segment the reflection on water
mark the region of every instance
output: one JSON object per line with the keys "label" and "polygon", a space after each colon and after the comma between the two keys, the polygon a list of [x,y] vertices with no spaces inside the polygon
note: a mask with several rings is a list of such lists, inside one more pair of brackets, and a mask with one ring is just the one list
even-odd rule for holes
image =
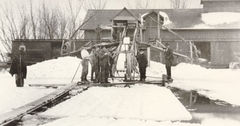
{"label": "reflection on water", "polygon": [[[196,102],[192,105],[191,106],[189,105],[190,93],[185,91],[174,88],[173,87],[172,91],[178,98],[181,103],[188,109],[191,114],[193,118],[190,122],[195,123],[200,123],[202,124],[207,123],[211,123],[211,121],[220,122],[225,123],[229,121],[230,122],[234,122],[238,124],[240,124],[240,106],[234,106],[230,104],[226,103],[222,101],[212,100],[203,96],[198,95]],[[215,121],[218,120],[220,121]]]}

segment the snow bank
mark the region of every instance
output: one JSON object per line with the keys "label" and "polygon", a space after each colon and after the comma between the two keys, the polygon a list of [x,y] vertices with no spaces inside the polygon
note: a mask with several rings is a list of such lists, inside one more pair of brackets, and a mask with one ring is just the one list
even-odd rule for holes
{"label": "snow bank", "polygon": [[240,88],[238,76],[240,75],[240,70],[222,69],[207,69],[197,65],[187,64],[183,63],[173,68],[173,72],[172,72],[174,80],[176,81],[170,85],[172,86],[180,88],[186,90],[196,90],[201,94],[206,96],[214,100],[221,100],[229,103],[235,105],[240,105],[240,98],[236,96],[240,95],[239,90]]}
{"label": "snow bank", "polygon": [[[32,84],[66,84],[71,83],[71,81],[76,71],[79,64],[80,64],[79,68],[76,75],[74,79],[75,83],[76,81],[80,81],[82,65],[81,67],[81,59],[80,59],[76,57],[59,57],[61,58],[49,60],[38,63],[28,67],[28,70],[27,83]],[[90,66],[89,69],[91,68]]]}
{"label": "snow bank", "polygon": [[239,23],[240,19],[240,13],[232,12],[215,12],[213,13],[204,13],[200,16],[202,16],[202,20],[205,24],[210,25],[219,25],[224,24]]}
{"label": "snow bank", "polygon": [[121,119],[153,120],[161,121],[168,120],[191,120],[191,115],[185,108],[171,92],[170,90],[164,87],[155,86],[151,85],[136,85],[130,88],[124,88],[112,87],[108,88],[98,87],[93,87],[82,93],[72,98],[65,102],[60,104],[53,108],[43,113],[41,115],[62,117],[71,116],[96,117],[100,117],[111,118],[113,117]]}
{"label": "snow bank", "polygon": [[157,62],[152,61],[151,60],[150,65],[151,66],[147,67],[146,74],[147,78],[145,79],[149,80],[154,79],[154,80],[161,79],[163,73],[164,75],[165,73],[165,65]]}
{"label": "snow bank", "polygon": [[[189,91],[193,90],[197,90],[197,92],[214,100],[221,100],[231,104],[239,106],[240,104],[240,97],[236,97],[240,95],[239,89],[240,90],[239,80],[240,70],[238,69],[209,69],[202,67],[198,65],[183,63],[182,63],[172,68],[172,74],[174,81],[170,86],[176,87],[185,90]],[[151,61],[150,67],[148,68],[147,69],[147,80],[152,79],[151,76],[157,77],[161,77],[163,75],[161,74],[166,74],[166,72],[164,64],[159,63]],[[156,78],[153,79],[156,80]]]}

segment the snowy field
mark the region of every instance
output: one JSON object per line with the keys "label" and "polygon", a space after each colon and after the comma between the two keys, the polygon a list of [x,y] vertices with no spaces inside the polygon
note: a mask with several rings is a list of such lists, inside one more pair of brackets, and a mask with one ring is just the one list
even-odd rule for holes
{"label": "snowy field", "polygon": [[[28,72],[25,87],[16,89],[14,79],[7,71],[0,71],[0,79],[1,83],[0,88],[0,114],[10,111],[29,102],[37,99],[55,90],[53,89],[30,87],[26,84],[69,84],[71,81],[81,60],[75,57],[63,57],[61,58],[45,61],[28,67]],[[180,88],[184,90],[197,90],[201,94],[215,100],[218,99],[226,102],[235,106],[240,106],[240,94],[239,89],[240,89],[238,77],[240,74],[240,70],[222,69],[208,69],[195,65],[182,63],[172,69],[174,81],[170,86]],[[50,123],[46,124],[47,126],[64,124],[75,125],[107,125],[116,126],[120,125],[153,126],[157,125],[170,126],[196,126],[200,125],[206,126],[217,125],[223,126],[227,125],[232,126],[240,126],[240,121],[234,120],[222,119],[211,117],[202,121],[201,124],[194,124],[179,122],[172,122],[168,121],[158,122],[151,120],[134,120],[127,118],[116,119],[114,118],[103,118],[94,116],[83,116],[80,111],[80,115],[70,116],[65,113],[64,118],[59,119]],[[154,80],[155,77],[161,77],[162,74],[165,74],[165,68],[163,64],[152,62],[151,61],[150,68],[147,68],[147,76],[151,76],[152,78],[148,77],[147,80]],[[110,101],[108,106],[101,107],[110,109],[114,107],[117,103],[116,99],[121,97],[112,98],[108,97],[104,100],[111,101],[116,101],[112,103]],[[136,109],[142,105],[133,101],[135,100],[126,99],[127,101],[122,101],[122,103],[126,103],[130,102],[133,106],[138,105],[135,109],[135,116],[138,111]],[[81,64],[74,79],[74,83],[80,80],[81,72]],[[57,109],[52,113],[58,113],[55,111],[59,111],[59,117],[68,106],[67,105]],[[94,96],[99,99],[97,93],[91,92]],[[95,100],[101,105],[103,105],[102,100]],[[127,89],[125,90],[136,89],[132,91],[137,91],[138,88],[133,88]],[[148,92],[154,93],[155,88]],[[136,86],[142,89],[147,87]],[[95,107],[89,104],[90,109]],[[128,96],[127,95],[120,100],[123,100]],[[140,95],[135,97],[140,99]],[[45,113],[50,112],[54,110],[50,110]],[[130,91],[128,95],[132,95]],[[104,88],[98,90],[105,90]],[[81,110],[79,105],[79,109],[75,110]],[[131,116],[130,113],[126,115]],[[91,103],[94,101],[88,101]],[[127,106],[132,109],[131,106]]]}

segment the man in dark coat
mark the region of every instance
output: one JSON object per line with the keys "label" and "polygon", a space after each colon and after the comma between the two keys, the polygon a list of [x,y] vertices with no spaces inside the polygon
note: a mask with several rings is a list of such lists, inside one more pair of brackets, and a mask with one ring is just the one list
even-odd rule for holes
{"label": "man in dark coat", "polygon": [[100,50],[99,56],[100,70],[100,82],[103,83],[108,83],[109,71],[109,54],[108,50],[104,47]]}
{"label": "man in dark coat", "polygon": [[24,79],[26,78],[27,74],[27,66],[24,60],[25,49],[23,48],[19,48],[19,54],[14,56],[13,57],[12,62],[11,64],[9,73],[13,76],[15,73],[16,85],[18,87],[23,87],[24,85]]}
{"label": "man in dark coat", "polygon": [[166,45],[166,49],[164,55],[165,53],[165,65],[167,74],[167,78],[168,80],[172,80],[171,73],[171,67],[173,63],[174,57],[173,56],[173,52],[171,48],[170,49],[168,42]]}
{"label": "man in dark coat", "polygon": [[145,81],[146,77],[146,68],[148,63],[146,55],[144,54],[144,50],[142,49],[140,49],[140,51],[138,55],[137,54],[137,59],[139,66],[140,77],[140,81]]}

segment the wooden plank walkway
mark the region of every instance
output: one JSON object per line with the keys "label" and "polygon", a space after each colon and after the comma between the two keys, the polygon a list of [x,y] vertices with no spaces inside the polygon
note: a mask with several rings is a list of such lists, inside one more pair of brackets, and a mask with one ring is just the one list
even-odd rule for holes
{"label": "wooden plank walkway", "polygon": [[1,115],[0,116],[0,125],[4,125],[8,124],[13,121],[16,120],[20,119],[23,116],[34,111],[35,110],[45,105],[58,98],[67,93],[75,87],[78,85],[76,84],[69,84],[69,85],[58,89],[55,91],[41,98],[27,104],[23,106],[13,110],[13,111],[8,112]]}

